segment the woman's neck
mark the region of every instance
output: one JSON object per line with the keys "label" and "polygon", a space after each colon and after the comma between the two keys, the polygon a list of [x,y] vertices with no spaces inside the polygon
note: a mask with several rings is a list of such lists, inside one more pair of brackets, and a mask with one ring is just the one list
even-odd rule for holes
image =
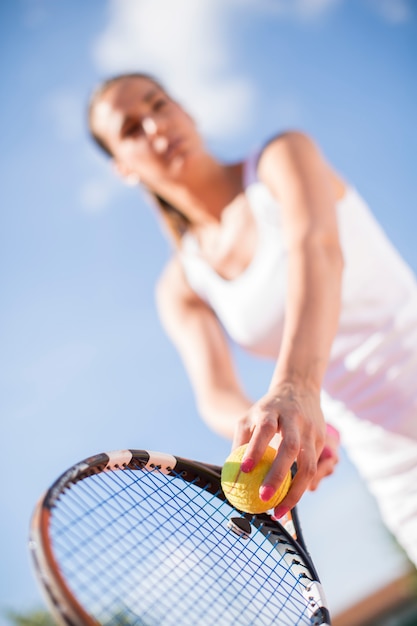
{"label": "woman's neck", "polygon": [[195,166],[187,170],[179,180],[162,182],[157,193],[183,213],[192,223],[198,227],[211,223],[220,221],[223,210],[228,205],[241,193],[243,188],[242,175],[242,163],[223,165],[208,155]]}

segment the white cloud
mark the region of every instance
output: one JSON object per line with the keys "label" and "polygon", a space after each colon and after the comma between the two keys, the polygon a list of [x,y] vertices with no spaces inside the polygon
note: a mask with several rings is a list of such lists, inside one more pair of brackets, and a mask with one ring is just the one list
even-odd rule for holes
{"label": "white cloud", "polygon": [[[198,122],[203,133],[212,138],[225,138],[239,133],[247,127],[253,117],[257,98],[255,81],[241,66],[236,67],[234,63],[233,36],[233,16],[238,12],[247,12],[269,14],[272,19],[292,19],[306,21],[318,19],[343,4],[345,0],[109,0],[109,23],[93,45],[93,56],[98,68],[105,76],[125,71],[145,71],[155,75],[189,110]],[[411,12],[409,0],[368,0],[368,7],[391,22],[400,22],[409,18]]]}
{"label": "white cloud", "polygon": [[122,1],[110,0],[110,20],[106,29],[94,44],[93,55],[100,70],[107,74],[136,70],[145,71],[155,74],[167,87],[190,111],[201,125],[202,131],[213,137],[236,133],[244,127],[250,113],[255,88],[248,78],[240,74],[233,68],[226,29],[231,4],[220,0],[143,0],[126,0]]}

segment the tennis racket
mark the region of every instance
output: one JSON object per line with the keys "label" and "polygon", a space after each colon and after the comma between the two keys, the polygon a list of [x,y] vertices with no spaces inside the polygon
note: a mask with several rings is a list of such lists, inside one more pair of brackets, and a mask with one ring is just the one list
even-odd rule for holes
{"label": "tennis racket", "polygon": [[126,450],[96,455],[76,464],[58,478],[38,503],[31,524],[30,548],[38,579],[55,620],[61,625],[82,626],[233,626],[285,626],[331,624],[321,584],[302,537],[296,510],[287,516],[285,527],[266,514],[254,515],[239,512],[228,503],[221,489],[220,478],[221,468],[161,453],[138,450]]}

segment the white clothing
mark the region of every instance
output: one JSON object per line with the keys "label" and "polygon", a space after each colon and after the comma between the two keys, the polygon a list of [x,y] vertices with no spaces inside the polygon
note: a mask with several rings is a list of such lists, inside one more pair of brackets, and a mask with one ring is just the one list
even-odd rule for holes
{"label": "white clothing", "polygon": [[[326,418],[340,429],[346,449],[377,499],[386,522],[417,565],[417,283],[412,273],[387,238],[356,189],[349,187],[345,195],[337,204],[339,233],[345,262],[342,290],[342,306],[338,331],[333,344],[323,387],[326,394],[336,402]],[[181,259],[187,279],[195,292],[210,305],[228,334],[236,343],[257,355],[277,359],[283,330],[287,270],[287,258],[279,205],[265,185],[256,179],[257,154],[245,163],[245,192],[255,219],[258,238],[256,252],[250,264],[236,279],[226,280],[219,276],[199,254],[198,243],[189,233],[183,239]]]}

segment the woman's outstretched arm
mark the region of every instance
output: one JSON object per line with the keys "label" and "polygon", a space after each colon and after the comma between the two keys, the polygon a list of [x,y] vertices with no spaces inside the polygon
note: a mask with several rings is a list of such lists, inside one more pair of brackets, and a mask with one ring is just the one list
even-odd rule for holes
{"label": "woman's outstretched arm", "polygon": [[229,439],[233,438],[239,419],[244,416],[253,404],[245,394],[238,379],[225,335],[213,311],[188,286],[178,259],[174,258],[168,265],[158,283],[156,292],[159,315],[164,328],[180,355],[191,383],[200,415],[213,430]]}
{"label": "woman's outstretched arm", "polygon": [[267,146],[259,162],[259,177],[269,188],[281,206],[288,258],[285,321],[281,349],[268,391],[239,422],[235,438],[236,444],[249,443],[242,467],[243,471],[250,471],[258,462],[272,437],[278,432],[282,440],[273,466],[265,481],[262,493],[265,500],[270,498],[295,460],[298,465],[297,475],[287,496],[275,514],[280,517],[286,509],[293,507],[316,477],[317,465],[325,441],[325,422],[320,406],[320,392],[339,318],[343,261],[337,226],[335,176],[311,140],[301,133],[288,133],[275,140]]}
{"label": "woman's outstretched arm", "polygon": [[[240,444],[241,425],[247,425],[251,416],[257,414],[252,401],[247,397],[238,379],[225,335],[214,313],[188,286],[179,262],[175,258],[166,268],[157,286],[157,303],[160,317],[165,330],[180,354],[194,391],[198,408],[202,417],[212,429],[228,439],[234,439],[233,447]],[[332,472],[338,459],[336,446],[332,444],[330,448],[331,454],[320,460],[319,469],[308,488],[315,489],[322,478]],[[245,433],[252,432],[251,426]]]}

